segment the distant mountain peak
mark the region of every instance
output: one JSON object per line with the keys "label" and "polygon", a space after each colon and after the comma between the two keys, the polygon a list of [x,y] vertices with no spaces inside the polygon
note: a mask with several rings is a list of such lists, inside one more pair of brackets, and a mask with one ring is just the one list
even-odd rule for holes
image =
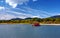
{"label": "distant mountain peak", "polygon": [[22,18],[13,18],[10,20],[22,20]]}
{"label": "distant mountain peak", "polygon": [[49,18],[60,18],[60,15],[54,15],[56,16],[52,16]]}

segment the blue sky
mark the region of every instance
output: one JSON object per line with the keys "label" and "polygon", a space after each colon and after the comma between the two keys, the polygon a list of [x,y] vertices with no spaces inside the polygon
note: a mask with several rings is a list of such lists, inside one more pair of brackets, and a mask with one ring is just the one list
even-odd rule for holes
{"label": "blue sky", "polygon": [[0,20],[5,19],[6,20],[14,18],[22,18],[31,17],[35,17],[44,18],[56,15],[60,15],[60,0],[0,0],[0,18],[1,16]]}

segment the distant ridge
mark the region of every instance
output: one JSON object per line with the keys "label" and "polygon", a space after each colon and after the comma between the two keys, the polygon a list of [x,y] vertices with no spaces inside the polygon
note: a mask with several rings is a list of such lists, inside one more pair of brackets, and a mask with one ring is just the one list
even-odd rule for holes
{"label": "distant ridge", "polygon": [[[60,18],[60,15],[54,15],[56,16],[46,17],[49,18]],[[24,19],[21,18],[13,18],[10,20],[24,20]],[[34,19],[30,17],[26,18],[25,19],[26,20],[29,19]]]}
{"label": "distant ridge", "polygon": [[22,20],[22,18],[12,18],[14,19],[10,19],[13,20]]}
{"label": "distant ridge", "polygon": [[60,18],[60,15],[54,15],[56,16],[52,16],[49,18]]}

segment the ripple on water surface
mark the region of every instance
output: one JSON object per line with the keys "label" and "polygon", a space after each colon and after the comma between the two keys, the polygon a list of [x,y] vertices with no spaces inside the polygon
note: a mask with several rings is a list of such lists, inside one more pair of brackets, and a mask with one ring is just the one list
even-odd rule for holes
{"label": "ripple on water surface", "polygon": [[45,26],[47,25],[43,26],[35,27],[31,25],[27,24],[0,24],[0,38],[60,38],[60,26]]}

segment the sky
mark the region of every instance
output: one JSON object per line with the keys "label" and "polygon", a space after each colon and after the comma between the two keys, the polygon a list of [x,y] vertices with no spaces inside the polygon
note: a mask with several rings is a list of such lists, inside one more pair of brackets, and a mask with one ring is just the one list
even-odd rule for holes
{"label": "sky", "polygon": [[0,20],[8,20],[14,18],[23,18],[23,19],[28,17],[32,17],[33,18],[34,17],[45,18],[56,15],[60,15],[60,0],[0,0]]}

